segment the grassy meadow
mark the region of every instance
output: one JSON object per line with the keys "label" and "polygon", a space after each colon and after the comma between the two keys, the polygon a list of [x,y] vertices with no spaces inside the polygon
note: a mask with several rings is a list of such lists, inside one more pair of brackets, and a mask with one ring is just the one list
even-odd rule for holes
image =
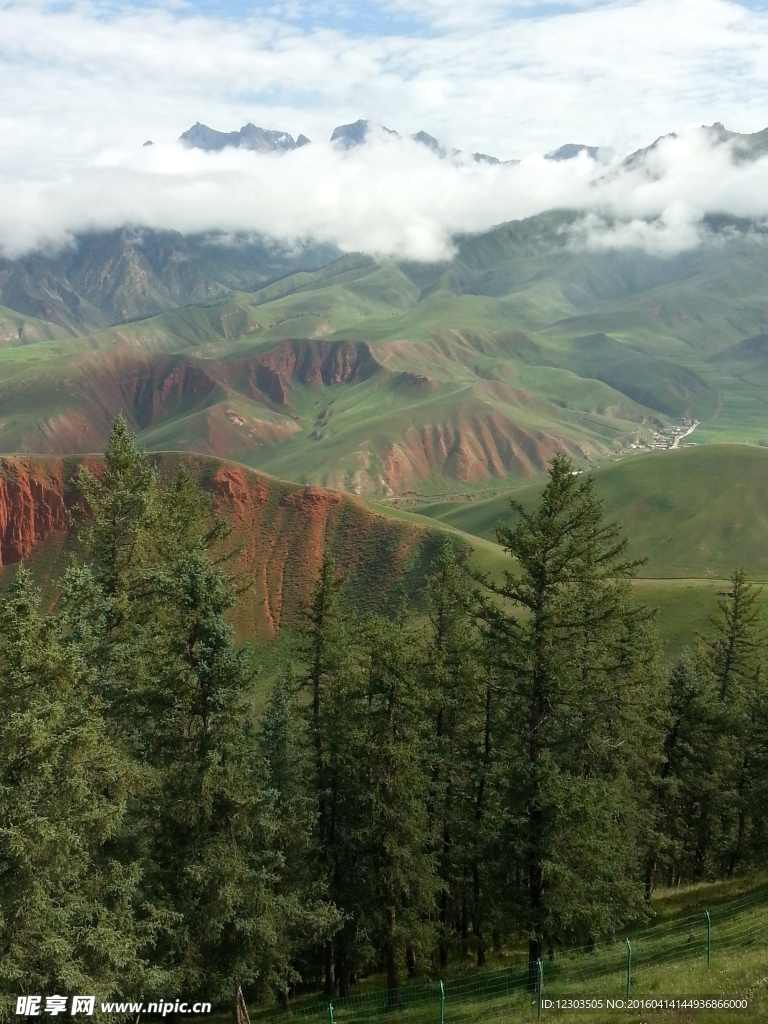
{"label": "grassy meadow", "polygon": [[[768,924],[768,879],[763,875],[656,890],[650,919],[607,942],[590,948],[552,950],[543,961],[542,1019],[635,1024],[651,1019],[661,1022],[677,1022],[701,1019],[718,1024],[730,1024],[734,1021],[761,1019],[768,1007],[768,954],[764,937]],[[408,1024],[461,1024],[473,1021],[537,1020],[539,994],[527,992],[526,950],[522,944],[492,951],[483,969],[455,958],[439,975],[416,978],[401,989],[401,1010],[387,1013],[384,979],[375,975],[364,980],[349,997],[333,1000],[333,1020],[347,1024],[361,1024],[377,1019],[398,1020]],[[630,999],[747,996],[752,1012],[722,1010],[703,1013],[644,1011],[637,1009],[606,1009],[606,1000],[627,1001],[627,953],[626,938],[631,943]],[[328,1021],[328,1004],[312,994],[295,999],[291,1016],[302,1021]],[[603,1000],[603,1010],[580,1009],[575,1012],[557,1008],[557,999]],[[711,959],[707,962],[706,910],[711,918]],[[284,1015],[273,1009],[254,1013],[257,1019],[273,1019]],[[445,993],[443,1018],[440,1013],[440,979]]]}
{"label": "grassy meadow", "polygon": [[[595,487],[609,517],[619,523],[629,541],[629,556],[646,561],[638,568],[637,592],[644,602],[659,609],[658,624],[670,657],[676,656],[697,630],[704,631],[734,568],[743,567],[755,583],[768,582],[768,452],[760,447],[734,444],[715,444],[633,456],[594,471]],[[426,504],[417,508],[421,522],[429,518],[459,532],[475,549],[472,559],[479,569],[498,575],[505,565],[504,555],[495,545],[496,523],[511,523],[510,497],[531,508],[541,491],[538,482],[486,499]]]}

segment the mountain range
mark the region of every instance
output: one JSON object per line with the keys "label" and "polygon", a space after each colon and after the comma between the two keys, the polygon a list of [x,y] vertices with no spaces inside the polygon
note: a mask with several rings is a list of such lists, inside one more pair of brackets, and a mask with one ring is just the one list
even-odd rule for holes
{"label": "mountain range", "polygon": [[[265,153],[284,153],[310,144],[311,140],[301,133],[295,140],[288,132],[264,129],[248,123],[238,131],[220,132],[198,122],[180,136],[179,140],[186,146],[207,151],[219,151],[228,147],[247,149]],[[768,128],[754,134],[742,134],[729,131],[719,121],[710,126],[701,126],[706,138],[713,144],[733,143],[736,160],[753,160],[768,152]],[[399,139],[403,137],[396,131],[366,119],[359,119],[353,123],[337,126],[331,134],[331,141],[344,149],[353,148],[364,143],[372,131],[376,130]],[[478,162],[494,164],[519,164],[519,159],[500,160],[496,157],[477,152],[469,154],[455,148],[447,149],[433,136],[422,130],[409,136],[412,140],[426,147],[443,158],[472,159]],[[577,158],[583,153],[593,160],[600,160],[609,150],[580,143],[567,143],[545,154],[545,159],[560,162]],[[648,146],[631,153],[622,162],[622,168],[639,167],[664,139],[676,138],[676,133],[669,133]]]}
{"label": "mountain range", "polygon": [[[289,133],[261,128],[249,123],[243,126],[239,131],[220,132],[198,122],[183,133],[178,140],[188,147],[211,151],[219,151],[227,147],[247,149],[265,153],[270,152],[282,153],[310,144],[310,140],[301,133],[296,140]],[[338,126],[332,131],[331,140],[345,150],[363,144],[372,130],[378,130],[397,138],[401,137],[398,132],[365,119],[360,119],[354,123]],[[422,130],[409,137],[442,156],[465,157],[464,152],[455,149],[447,151],[436,138]],[[568,159],[582,150],[597,153],[595,147],[575,146],[565,146],[552,155],[552,159]],[[472,157],[475,161],[495,164],[504,163],[517,163],[518,161],[502,161],[486,154],[474,153]]]}

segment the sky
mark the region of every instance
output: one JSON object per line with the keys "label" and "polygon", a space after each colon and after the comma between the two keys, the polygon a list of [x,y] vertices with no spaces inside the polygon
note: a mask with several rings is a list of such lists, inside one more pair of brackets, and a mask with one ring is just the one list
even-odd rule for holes
{"label": "sky", "polygon": [[[597,218],[663,218],[651,230],[679,233],[718,202],[760,218],[768,180],[744,181],[742,172],[700,141],[694,128],[717,121],[745,134],[768,127],[768,3],[755,0],[567,0],[557,3],[498,0],[172,0],[163,2],[0,0],[0,250],[12,257],[36,247],[65,244],[77,230],[133,224],[189,230],[266,231],[290,245],[305,236],[402,256],[446,253],[456,230],[482,230],[493,223],[562,203],[579,205]],[[597,145],[619,158],[673,130],[684,140],[663,170],[666,207],[657,186],[625,180],[623,193],[590,184],[605,172],[583,160],[561,169],[542,165],[540,155],[568,141]],[[361,117],[408,134],[425,129],[447,146],[524,160],[518,168],[493,169],[438,161],[424,150],[376,138],[355,153],[341,154],[327,143],[334,127]],[[278,160],[237,152],[209,155],[186,151],[175,140],[197,120],[226,132],[250,123],[311,137],[314,147]],[[638,200],[637,188],[656,190],[654,202]]]}

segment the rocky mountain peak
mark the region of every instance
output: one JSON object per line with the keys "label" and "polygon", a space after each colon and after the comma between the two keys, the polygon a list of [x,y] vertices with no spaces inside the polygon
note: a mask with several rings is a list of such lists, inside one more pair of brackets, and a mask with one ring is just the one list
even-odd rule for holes
{"label": "rocky mountain peak", "polygon": [[544,159],[556,161],[566,161],[577,157],[584,152],[592,159],[597,159],[599,147],[570,143],[562,146],[557,149],[546,154]]}
{"label": "rocky mountain peak", "polygon": [[296,140],[288,133],[275,130],[267,130],[248,122],[240,130],[227,133],[218,131],[198,122],[180,136],[180,140],[185,146],[211,151],[219,151],[230,146],[260,152],[286,152],[307,144],[311,141],[303,134]]}

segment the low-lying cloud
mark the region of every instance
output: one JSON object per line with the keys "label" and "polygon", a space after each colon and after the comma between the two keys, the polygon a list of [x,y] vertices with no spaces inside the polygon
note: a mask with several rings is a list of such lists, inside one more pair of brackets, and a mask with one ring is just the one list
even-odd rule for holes
{"label": "low-lying cloud", "polygon": [[584,215],[572,230],[570,244],[594,249],[638,247],[664,256],[697,246],[706,235],[705,217],[715,213],[762,222],[768,218],[768,158],[740,160],[731,142],[717,142],[717,134],[697,128],[662,140],[641,159],[628,162],[618,157],[608,166],[585,155],[561,163],[533,154],[516,164],[496,165],[442,158],[418,143],[373,132],[365,144],[345,151],[329,143],[318,143],[278,156],[231,149],[212,154],[173,143],[103,152],[95,159],[22,179],[5,172],[1,178],[0,249],[12,258],[39,248],[67,246],[77,233],[131,226],[194,233],[257,233],[289,246],[314,241],[334,243],[343,250],[429,261],[450,257],[456,234],[483,231],[501,222],[524,218],[553,209],[575,209]]}

